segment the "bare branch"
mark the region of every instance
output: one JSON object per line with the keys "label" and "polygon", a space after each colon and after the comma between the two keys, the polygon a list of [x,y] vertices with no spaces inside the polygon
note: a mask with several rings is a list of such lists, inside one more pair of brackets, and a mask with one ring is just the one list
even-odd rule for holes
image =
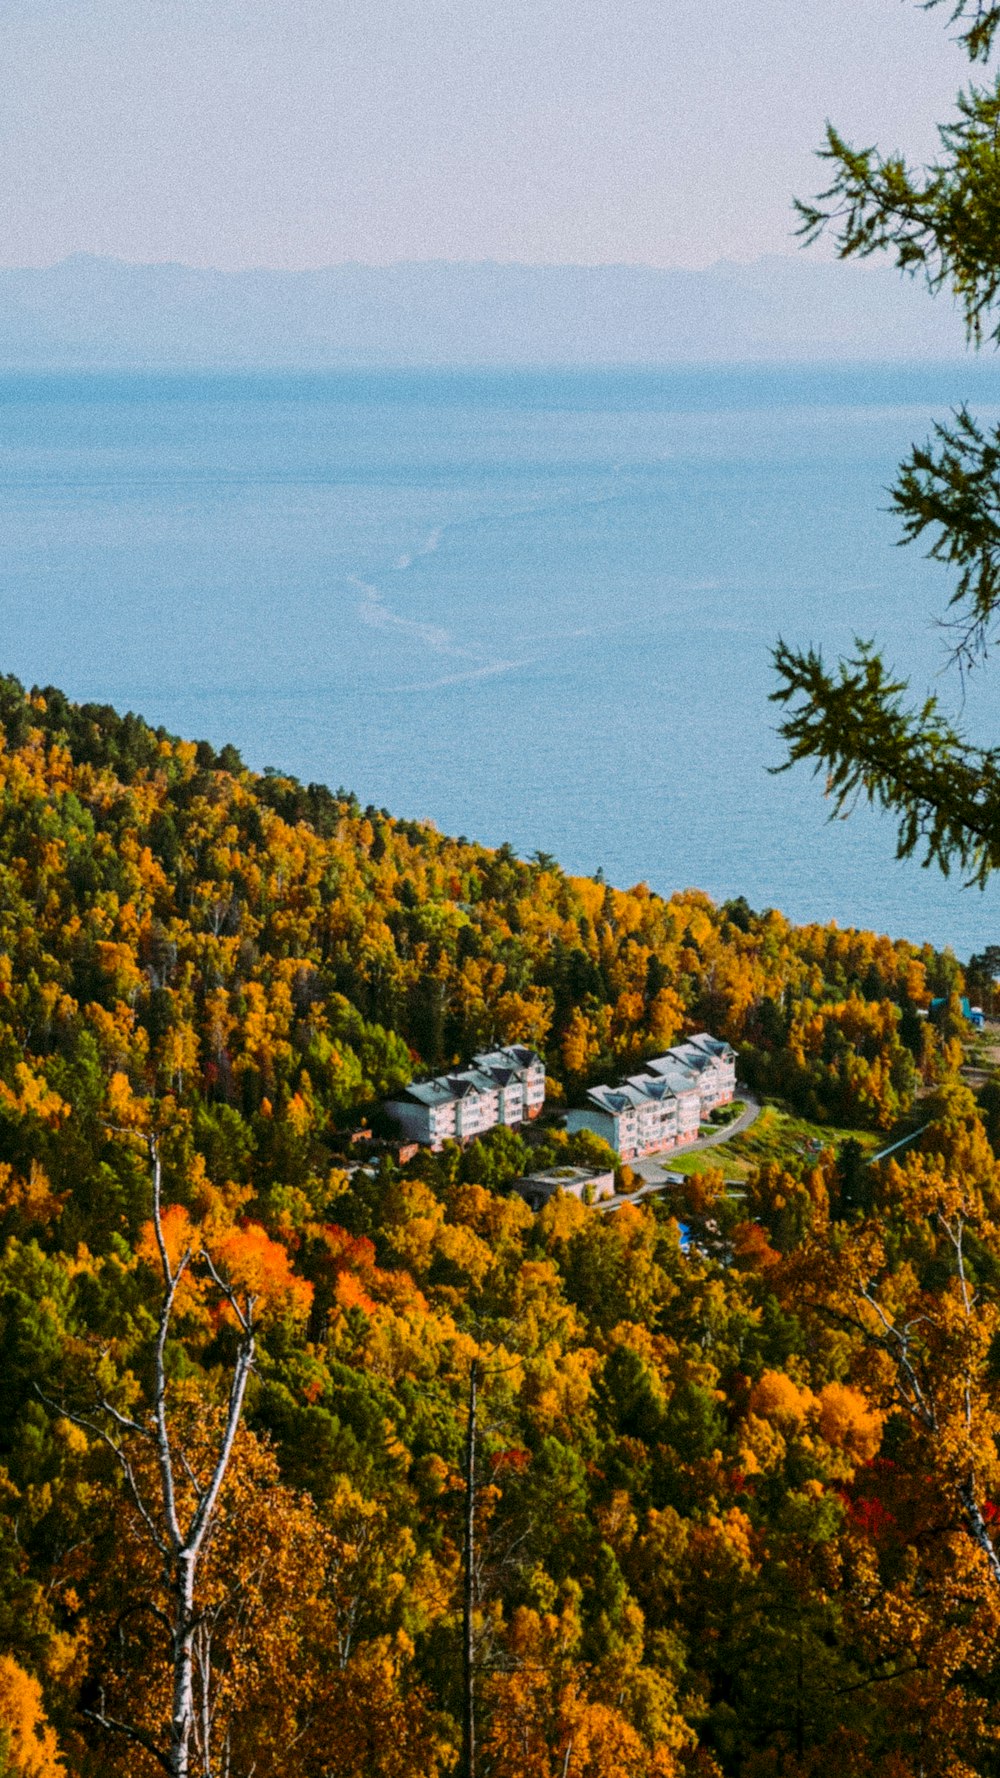
{"label": "bare branch", "polygon": [[935,1432],[939,1429],[936,1408],[928,1385],[922,1382],[911,1354],[914,1329],[930,1318],[921,1315],[900,1328],[889,1319],[870,1287],[866,1287],[857,1293],[877,1316],[884,1330],[882,1336],[874,1336],[869,1332],[868,1338],[883,1348],[896,1364],[897,1384],[902,1402],[907,1411],[929,1431]]}
{"label": "bare branch", "polygon": [[179,1449],[178,1458],[187,1479],[199,1504],[204,1497],[205,1491],[189,1461],[183,1449]]}
{"label": "bare branch", "polygon": [[140,1746],[156,1760],[168,1773],[172,1773],[173,1769],[169,1756],[160,1749],[152,1738],[134,1726],[119,1719],[108,1715],[103,1711],[103,1690],[101,1710],[87,1709],[80,1711],[84,1718],[93,1722],[108,1732],[120,1735],[134,1744]]}
{"label": "bare branch", "polygon": [[193,1558],[197,1556],[213,1516],[221,1487],[227,1472],[241,1416],[247,1383],[253,1366],[255,1344],[252,1330],[247,1335],[238,1352],[231,1388],[226,1425],[219,1454],[211,1480],[200,1501],[185,1542],[185,1549]]}
{"label": "bare branch", "polygon": [[[168,1547],[159,1534],[155,1521],[138,1486],[133,1468],[123,1449],[104,1427],[88,1413],[78,1410],[47,1396],[36,1383],[36,1392],[45,1405],[62,1417],[68,1419],[97,1438],[113,1455],[121,1471],[133,1503],[144,1523],[159,1554],[165,1557],[168,1553]],[[103,1398],[99,1398],[93,1411],[108,1412],[126,1430],[148,1439],[149,1433],[137,1423],[117,1413]]]}
{"label": "bare branch", "polygon": [[213,1281],[231,1307],[244,1333],[249,1333],[252,1328],[253,1312],[256,1306],[257,1298],[251,1295],[247,1295],[245,1311],[241,1305],[237,1294],[231,1282],[218,1271],[210,1254],[207,1249],[201,1248],[199,1256]]}

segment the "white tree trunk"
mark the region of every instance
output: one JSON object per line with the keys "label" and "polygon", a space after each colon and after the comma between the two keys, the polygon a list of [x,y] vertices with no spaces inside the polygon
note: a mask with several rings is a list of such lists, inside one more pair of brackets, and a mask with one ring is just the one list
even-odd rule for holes
{"label": "white tree trunk", "polygon": [[193,1663],[195,1557],[185,1551],[175,1563],[175,1609],[173,1639],[173,1700],[170,1732],[169,1767],[171,1778],[188,1778],[191,1738],[194,1715]]}

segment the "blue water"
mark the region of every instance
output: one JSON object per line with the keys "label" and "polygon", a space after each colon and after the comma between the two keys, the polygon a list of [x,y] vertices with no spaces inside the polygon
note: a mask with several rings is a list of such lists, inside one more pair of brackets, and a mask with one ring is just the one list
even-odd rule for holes
{"label": "blue water", "polygon": [[[945,646],[934,626],[949,588],[943,570],[896,544],[883,493],[898,457],[950,403],[970,395],[987,414],[1000,397],[990,365],[836,372],[780,369],[583,373],[356,373],[309,377],[7,377],[0,380],[0,670],[129,709],[187,735],[237,742],[248,762],[355,789],[360,799],[474,838],[554,853],[568,868],[669,890],[696,884],[718,898],[744,893],[753,905],[954,945],[961,956],[1000,939],[1000,892],[980,893],[893,859],[892,826],[866,814],[829,825],[820,789],[805,771],[777,777],[769,650],[777,636],[844,650],[856,633],[876,634],[923,688],[941,668]],[[1000,676],[988,671],[972,683],[965,720],[983,738],[1000,728]]]}

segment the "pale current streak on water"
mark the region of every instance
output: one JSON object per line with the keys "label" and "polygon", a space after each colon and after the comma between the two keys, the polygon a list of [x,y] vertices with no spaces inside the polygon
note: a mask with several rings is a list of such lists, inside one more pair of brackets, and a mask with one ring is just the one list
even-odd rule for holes
{"label": "pale current streak on water", "polygon": [[[856,634],[877,634],[924,687],[940,669],[945,645],[933,625],[949,590],[942,570],[897,547],[884,493],[897,458],[948,407],[968,395],[983,412],[997,399],[991,366],[957,368],[544,373],[347,373],[313,377],[8,377],[0,380],[0,669],[141,713],[181,733],[238,743],[248,761],[354,789],[361,799],[475,838],[555,853],[567,867],[666,890],[691,885],[789,912],[954,944],[961,955],[1000,938],[1000,901],[894,861],[891,829],[869,817],[828,826],[821,792],[804,772],[777,778],[769,651],[777,636],[847,648]],[[1000,676],[973,684],[965,718],[983,738],[1000,724]]]}

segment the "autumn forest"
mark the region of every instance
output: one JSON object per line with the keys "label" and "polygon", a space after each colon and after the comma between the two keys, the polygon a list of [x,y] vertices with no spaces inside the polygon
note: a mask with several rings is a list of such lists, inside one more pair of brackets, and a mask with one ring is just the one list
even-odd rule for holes
{"label": "autumn forest", "polygon": [[[1000,1158],[1000,1091],[965,1084],[964,975],[953,955],[863,932],[791,924],[777,911],[566,876],[554,859],[459,841],[322,787],[246,769],[238,755],[4,679],[0,691],[0,1770],[6,1778],[629,1778],[951,1778],[1000,1771]],[[618,1159],[561,1127],[559,1111],[698,1029],[730,1041],[743,1085],[808,1137],[745,1159],[735,1183],[720,1156],[665,1192],[603,1213],[559,1193],[536,1215],[510,1187],[533,1164]],[[514,1041],[544,1055],[549,1094],[539,1127],[398,1158],[381,1105],[410,1081]]]}

